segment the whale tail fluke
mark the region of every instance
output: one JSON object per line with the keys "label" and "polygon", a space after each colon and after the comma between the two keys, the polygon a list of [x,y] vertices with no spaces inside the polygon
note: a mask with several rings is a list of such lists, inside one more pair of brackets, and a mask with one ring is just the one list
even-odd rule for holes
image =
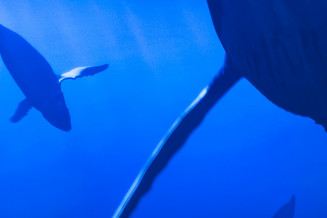
{"label": "whale tail fluke", "polygon": [[89,66],[81,67],[76,68],[64,73],[59,76],[59,83],[60,83],[65,80],[69,79],[73,79],[80,78],[85,76],[89,76],[94,75],[107,69],[108,68],[108,64],[104,64],[106,65],[93,66]]}
{"label": "whale tail fluke", "polygon": [[19,121],[25,116],[26,116],[28,112],[32,107],[28,100],[26,99],[25,99],[21,101],[18,106],[15,112],[15,113],[10,119],[11,122],[15,123]]}

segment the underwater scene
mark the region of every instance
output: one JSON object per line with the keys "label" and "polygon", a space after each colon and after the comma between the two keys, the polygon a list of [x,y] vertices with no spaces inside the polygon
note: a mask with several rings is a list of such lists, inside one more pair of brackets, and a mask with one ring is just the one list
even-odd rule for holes
{"label": "underwater scene", "polygon": [[271,217],[322,218],[327,217],[327,109],[327,32],[327,2],[320,0],[313,3],[309,0],[291,1],[186,0],[168,1],[123,0],[119,1],[83,0],[11,0],[0,2],[0,99],[1,103],[0,118],[0,218],[87,218],[122,217],[148,218],[185,217],[251,218]]}

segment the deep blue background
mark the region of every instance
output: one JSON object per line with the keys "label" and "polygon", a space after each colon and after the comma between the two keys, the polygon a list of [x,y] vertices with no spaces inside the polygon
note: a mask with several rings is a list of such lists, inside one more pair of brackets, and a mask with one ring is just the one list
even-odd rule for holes
{"label": "deep blue background", "polygon": [[[26,118],[16,124],[9,123],[9,118],[14,112],[19,101],[24,98],[2,62],[0,62],[1,107],[0,114],[0,217],[111,217],[145,161],[172,123],[210,81],[222,65],[224,53],[212,25],[206,1],[146,1],[46,0],[11,0],[0,2],[0,23],[22,35],[44,55],[58,74],[79,66],[109,63],[110,69],[93,77],[64,82],[62,88],[71,113],[73,129],[67,133],[54,128],[35,110],[31,110]],[[271,217],[294,193],[296,197],[296,217],[327,217],[327,136],[322,127],[315,125],[312,120],[290,114],[274,105],[263,96],[246,80],[242,80],[217,104],[204,121],[156,181],[151,191],[143,200],[133,215],[137,217]]]}

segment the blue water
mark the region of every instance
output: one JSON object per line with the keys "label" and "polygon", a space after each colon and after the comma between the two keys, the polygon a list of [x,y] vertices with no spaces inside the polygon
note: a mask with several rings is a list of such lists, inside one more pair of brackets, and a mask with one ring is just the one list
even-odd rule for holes
{"label": "blue water", "polygon": [[[173,122],[211,80],[223,64],[224,52],[213,27],[208,9],[205,1],[128,1],[64,0],[32,1],[11,0],[0,2],[0,23],[20,34],[42,53],[58,74],[79,66],[110,63],[109,69],[93,77],[63,82],[62,88],[72,117],[72,130],[68,134],[53,127],[34,108],[20,123],[12,124],[9,119],[24,96],[0,60],[1,107],[0,123],[0,217],[111,217],[143,164]],[[151,191],[141,202],[132,217],[270,217],[295,194],[296,200],[295,217],[327,217],[327,134],[310,119],[293,115],[274,105],[263,96],[246,80],[241,80],[214,108],[156,181]]]}

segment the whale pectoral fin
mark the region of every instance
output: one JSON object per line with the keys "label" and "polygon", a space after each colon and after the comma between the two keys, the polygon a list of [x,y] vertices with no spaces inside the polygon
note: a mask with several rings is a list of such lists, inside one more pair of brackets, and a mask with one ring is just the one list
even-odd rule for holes
{"label": "whale pectoral fin", "polygon": [[207,86],[180,116],[170,128],[166,134],[161,140],[141,170],[113,216],[114,217],[129,217],[142,197],[149,191],[153,183],[156,178],[176,153],[181,149],[188,138],[204,119],[209,111],[242,76],[237,70],[229,57],[226,57],[225,65],[220,71],[220,72],[214,79],[211,84]]}
{"label": "whale pectoral fin", "polygon": [[19,121],[25,116],[26,116],[26,115],[31,108],[32,107],[30,103],[27,99],[25,99],[21,101],[18,106],[15,112],[15,113],[10,119],[11,122],[15,123]]}
{"label": "whale pectoral fin", "polygon": [[80,78],[84,76],[87,76],[94,75],[107,69],[108,68],[108,64],[104,64],[106,65],[94,66],[90,66],[80,67],[73,69],[68,72],[64,73],[59,76],[59,83],[67,79],[73,79]]}

